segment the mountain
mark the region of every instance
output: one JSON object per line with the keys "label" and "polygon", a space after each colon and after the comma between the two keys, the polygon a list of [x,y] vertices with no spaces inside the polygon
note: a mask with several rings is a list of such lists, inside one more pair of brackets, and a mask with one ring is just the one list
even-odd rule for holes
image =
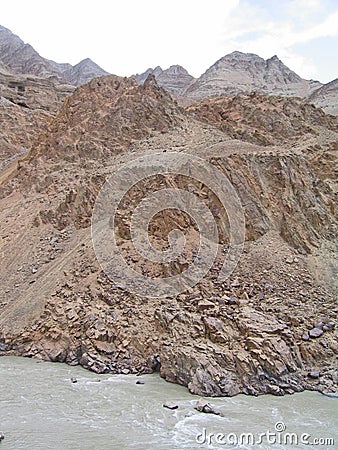
{"label": "mountain", "polygon": [[158,84],[168,91],[181,105],[186,106],[204,99],[222,96],[232,96],[243,93],[248,94],[254,92],[271,95],[292,96],[300,97],[321,108],[328,113],[337,115],[337,102],[338,92],[336,80],[323,86],[319,81],[305,80],[287,67],[276,55],[266,60],[255,54],[236,51],[221,58],[196,80],[182,66],[173,66],[165,70],[158,66],[154,69],[149,69],[143,73],[134,76],[138,83],[143,83],[149,74],[153,74]]}
{"label": "mountain", "polygon": [[254,54],[248,53],[243,53],[236,51],[220,59],[203,74],[184,92],[184,96],[191,101],[196,101],[201,99],[223,95],[235,95],[239,93],[249,93],[255,91],[268,94],[279,95],[307,97],[313,90],[321,86],[320,82],[308,81],[303,79],[287,67],[275,56],[266,60]]}
{"label": "mountain", "polygon": [[134,75],[133,77],[137,82],[139,84],[143,84],[146,79],[147,79],[149,75],[153,75],[155,76],[155,80],[163,71],[162,68],[159,66],[158,66],[154,68],[156,69],[149,68],[144,72],[143,73]]}
{"label": "mountain", "polygon": [[59,110],[66,96],[73,92],[74,87],[87,82],[97,76],[108,74],[88,58],[74,66],[67,64],[59,64],[41,57],[30,44],[25,44],[20,38],[4,27],[0,26],[0,94],[1,98],[0,109],[1,126],[0,139],[0,165],[5,166],[18,155],[27,152],[37,136],[44,130],[51,119]]}
{"label": "mountain", "polygon": [[6,28],[0,25],[0,61],[15,73],[20,74],[31,74],[42,78],[51,77],[60,78],[60,73],[50,62],[39,55],[31,45],[24,43],[21,39]]}
{"label": "mountain", "polygon": [[105,71],[89,58],[86,58],[74,66],[67,64],[61,64],[51,61],[51,64],[60,71],[63,80],[67,83],[71,85],[78,86],[85,83],[89,82],[92,78],[108,75],[108,72]]}
{"label": "mountain", "polygon": [[[143,373],[158,371],[164,379],[187,386],[192,393],[205,396],[231,396],[239,393],[284,395],[308,389],[329,393],[336,391],[337,320],[335,252],[336,228],[336,199],[337,119],[305,101],[309,96],[330,106],[330,97],[336,93],[336,83],[326,85],[301,79],[275,56],[267,61],[255,55],[236,52],[221,59],[196,81],[180,66],[150,69],[134,79],[114,76],[94,77],[103,71],[88,58],[75,66],[46,60],[3,26],[0,31],[0,245],[0,355],[24,356],[82,366],[96,372]],[[98,195],[107,178],[122,165],[146,154],[167,155],[173,152],[179,168],[177,152],[197,157],[196,173],[165,171],[134,182],[122,199],[113,222],[109,216],[109,227],[126,262],[139,274],[156,278],[174,278],[202,256],[198,219],[164,203],[148,224],[149,241],[158,251],[167,250],[172,231],[179,229],[185,238],[185,249],[178,258],[159,264],[136,251],[132,236],[133,215],[150,195],[165,189],[190,192],[212,215],[225,251],[235,230],[230,225],[236,212],[222,206],[218,192],[203,175],[202,160],[210,163],[228,178],[238,195],[245,219],[244,251],[234,271],[221,283],[218,278],[224,259],[218,254],[212,268],[195,286],[176,296],[157,298],[133,294],[122,289],[104,274],[93,249],[91,224],[94,204],[99,208],[104,204]],[[134,180],[134,174],[145,174],[138,162],[117,188]],[[173,97],[184,103],[194,103],[183,109]],[[304,98],[289,98],[296,94]]]}
{"label": "mountain", "polygon": [[143,83],[149,74],[154,75],[158,85],[165,89],[175,98],[182,96],[187,89],[192,83],[195,79],[182,66],[178,65],[174,65],[163,71],[158,65],[155,69],[149,69],[145,72],[139,75],[135,75],[134,77],[138,83]]}
{"label": "mountain", "polygon": [[322,108],[326,112],[329,114],[338,115],[338,79],[336,79],[324,85],[317,89],[308,97],[308,101],[314,103],[318,107]]}
{"label": "mountain", "polygon": [[86,59],[74,66],[67,64],[61,64],[44,58],[38,54],[32,46],[23,42],[18,36],[14,35],[11,31],[0,25],[0,62],[6,66],[15,73],[20,74],[31,74],[43,78],[52,78],[61,83],[70,84],[76,86],[88,82],[93,78],[99,76],[107,75],[108,73],[101,68],[90,59]]}
{"label": "mountain", "polygon": [[[337,144],[336,119],[297,99],[244,95],[222,100],[212,99],[184,109],[150,75],[142,86],[132,79],[109,76],[93,80],[75,90],[63,103],[59,112],[36,138],[31,149],[8,170],[0,172],[0,239],[0,355],[20,355],[82,366],[96,372],[141,373],[158,371],[166,380],[184,385],[193,393],[205,396],[231,396],[239,393],[284,395],[308,389],[334,393],[337,379],[336,356],[338,350],[335,335],[337,312],[334,265],[335,215],[335,165]],[[209,272],[192,288],[176,296],[156,298],[133,294],[120,288],[104,274],[94,253],[90,224],[95,200],[106,179],[120,166],[146,154],[169,154],[173,151],[195,156],[212,164],[230,180],[243,206],[246,230],[244,251],[234,272],[220,283],[217,276],[224,260],[218,257]],[[194,219],[184,212],[163,205],[163,211],[153,216],[149,225],[149,240],[157,250],[168,248],[168,237],[173,229],[180,229],[185,237],[185,250],[178,258],[159,265],[134,250],[130,229],[135,208],[150,195],[161,189],[187,190],[213,214],[222,244],[229,245],[231,213],[223,208],[208,179],[198,179],[202,168],[198,164],[196,174],[166,173],[145,177],[131,187],[119,204],[114,223],[109,220],[121,252],[134,270],[144,275],[168,279],[183,272],[187,265],[199,258],[200,236]],[[249,141],[256,133],[270,142]],[[133,180],[133,171],[122,180],[127,184]],[[133,168],[138,174],[141,169],[134,164]]]}

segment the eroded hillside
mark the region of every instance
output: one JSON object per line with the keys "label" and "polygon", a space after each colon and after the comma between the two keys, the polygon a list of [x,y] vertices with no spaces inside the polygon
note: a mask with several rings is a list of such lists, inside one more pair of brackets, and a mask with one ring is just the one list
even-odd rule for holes
{"label": "eroded hillside", "polygon": [[[4,354],[18,354],[82,365],[97,372],[150,372],[158,369],[165,379],[182,384],[199,395],[223,395],[271,393],[281,395],[309,388],[329,392],[334,391],[337,380],[335,361],[337,350],[334,258],[336,227],[336,120],[297,100],[272,98],[240,96],[233,99],[216,99],[212,109],[208,102],[183,110],[150,77],[142,87],[133,80],[109,76],[80,87],[67,99],[59,113],[13,172],[3,180],[1,188],[1,248],[0,351]],[[122,164],[140,155],[170,151],[184,152],[206,159],[228,177],[240,197],[246,219],[246,240],[239,264],[225,282],[219,282],[217,276],[222,261],[218,258],[208,275],[192,289],[173,298],[151,298],[131,294],[117,287],[101,270],[92,247],[90,225],[93,203],[107,176]],[[159,186],[190,190],[214,213],[225,245],[229,239],[226,215],[207,185],[179,177],[155,177],[134,187],[130,199],[136,201]],[[187,237],[188,245],[197,246],[196,228],[190,219],[165,209],[163,214],[154,218],[149,232],[161,249],[166,246],[168,231],[178,227]],[[134,256],[129,262],[137,269],[160,277],[181,273],[190,261],[183,257],[161,269]],[[126,202],[121,207],[118,236],[121,249],[130,256],[130,211]],[[265,140],[255,140],[255,129]]]}

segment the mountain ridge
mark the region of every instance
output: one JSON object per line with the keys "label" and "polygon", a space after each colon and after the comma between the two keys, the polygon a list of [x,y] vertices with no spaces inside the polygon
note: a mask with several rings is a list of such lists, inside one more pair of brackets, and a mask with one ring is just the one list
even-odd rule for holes
{"label": "mountain ridge", "polygon": [[[338,115],[335,106],[338,96],[338,89],[333,81],[324,85],[318,81],[304,79],[290,69],[275,55],[266,60],[253,53],[246,53],[235,51],[222,57],[197,78],[192,77],[182,66],[171,66],[164,71],[159,65],[155,69],[149,68],[143,73],[133,76],[141,85],[149,74],[153,74],[158,84],[166,89],[184,107],[208,98],[215,98],[223,95],[230,96],[255,92],[262,94],[287,96],[291,97],[296,96],[323,108],[326,112]],[[171,69],[176,67],[181,68],[177,72]],[[325,100],[322,98],[325,91]],[[314,94],[318,91],[318,95]]]}
{"label": "mountain ridge", "polygon": [[0,25],[0,61],[17,74],[31,74],[39,77],[46,78],[55,77],[57,82],[71,84],[77,86],[89,81],[95,77],[109,74],[88,58],[84,59],[74,66],[68,63],[58,63],[43,57],[29,44],[27,44],[18,36],[8,29]]}
{"label": "mountain ridge", "polygon": [[[290,69],[275,55],[265,60],[256,54],[234,51],[218,60],[197,78],[190,75],[186,69],[179,65],[173,65],[164,70],[159,66],[147,69],[144,73],[133,75],[139,84],[143,84],[149,74],[154,75],[158,84],[169,92],[183,107],[210,97],[217,97],[221,95],[230,96],[255,92],[263,94],[289,96],[297,96],[324,109],[328,113],[338,114],[338,110],[335,106],[338,98],[338,88],[333,81],[324,85],[318,81],[304,79]],[[41,57],[30,44],[26,44],[7,28],[0,26],[0,70],[16,74],[30,74],[44,78],[51,78],[57,83],[79,86],[96,77],[109,74],[88,57],[73,66],[68,63],[60,63]]]}

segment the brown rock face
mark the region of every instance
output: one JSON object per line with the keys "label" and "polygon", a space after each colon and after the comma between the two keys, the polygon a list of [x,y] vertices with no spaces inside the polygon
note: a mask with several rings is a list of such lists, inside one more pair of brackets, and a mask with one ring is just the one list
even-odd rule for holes
{"label": "brown rock face", "polygon": [[186,109],[197,117],[214,124],[231,137],[256,144],[265,146],[278,144],[295,143],[301,137],[319,135],[318,126],[334,132],[338,131],[338,123],[336,119],[327,115],[321,110],[297,98],[286,98],[253,93],[249,95],[242,94],[234,97],[221,97],[202,101]]}
{"label": "brown rock face", "polygon": [[[201,395],[271,394],[280,395],[306,389],[334,392],[337,375],[335,365],[337,351],[334,259],[336,174],[335,170],[337,133],[332,119],[296,100],[242,96],[234,100],[233,106],[226,100],[215,99],[214,109],[207,104],[206,114],[199,114],[199,107],[183,110],[151,77],[140,87],[135,80],[109,76],[80,87],[65,101],[60,111],[27,155],[6,179],[1,177],[0,217],[2,250],[0,256],[0,354],[17,354],[81,365],[97,372],[131,373],[159,371],[166,380],[186,385],[191,392]],[[90,219],[97,192],[115,168],[141,154],[165,151],[186,152],[206,159],[228,177],[240,197],[246,220],[246,240],[240,261],[234,272],[223,281],[217,279],[223,260],[218,256],[208,274],[193,288],[174,297],[150,298],[129,293],[117,287],[102,271],[95,256],[91,241]],[[138,270],[160,277],[183,272],[187,258],[182,258],[162,269],[150,261],[142,264],[131,252],[130,218],[135,206],[146,193],[160,188],[185,189],[197,196],[212,211],[223,243],[229,242],[229,222],[216,196],[205,184],[189,178],[169,175],[148,178],[134,186],[120,205],[117,235],[128,262]],[[154,217],[149,227],[150,239],[161,249],[168,245],[168,232],[177,227],[185,234],[188,247],[199,242],[193,221],[171,208]],[[252,135],[257,113],[260,133],[271,141],[269,147],[234,139],[221,127],[229,114],[240,129]],[[282,132],[270,127],[269,114],[275,118],[280,110]],[[281,136],[287,132],[286,142]]]}
{"label": "brown rock face", "polygon": [[158,87],[153,76],[149,76],[143,85],[138,86],[135,80],[128,78],[123,78],[112,75],[93,80],[86,85],[79,87],[67,100],[50,126],[46,135],[36,146],[32,154],[34,158],[38,155],[44,158],[60,157],[69,161],[78,158],[97,158],[117,154],[128,145],[150,135],[155,132],[165,133],[173,127],[184,123],[185,117],[183,112],[164,90]]}

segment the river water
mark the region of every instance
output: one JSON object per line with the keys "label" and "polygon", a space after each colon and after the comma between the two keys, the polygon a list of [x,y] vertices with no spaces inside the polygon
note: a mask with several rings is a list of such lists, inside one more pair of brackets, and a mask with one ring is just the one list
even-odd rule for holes
{"label": "river water", "polygon": [[[245,448],[250,449],[297,449],[310,448],[331,449],[338,448],[338,399],[326,397],[315,392],[306,392],[283,397],[266,396],[252,397],[242,395],[231,398],[207,399],[223,412],[224,417],[201,413],[193,409],[198,397],[189,394],[186,388],[165,382],[156,374],[139,377],[132,375],[98,375],[80,368],[58,363],[41,362],[31,359],[15,357],[0,357],[0,432],[4,433],[5,439],[0,442],[0,450],[46,450],[51,449],[84,450],[127,449],[148,450]],[[170,410],[161,406],[167,401],[178,403],[179,409]],[[75,384],[69,380],[73,376],[78,380]],[[137,380],[145,381],[143,385],[136,384]],[[260,433],[270,433],[259,438]],[[314,442],[323,445],[307,445]]]}

